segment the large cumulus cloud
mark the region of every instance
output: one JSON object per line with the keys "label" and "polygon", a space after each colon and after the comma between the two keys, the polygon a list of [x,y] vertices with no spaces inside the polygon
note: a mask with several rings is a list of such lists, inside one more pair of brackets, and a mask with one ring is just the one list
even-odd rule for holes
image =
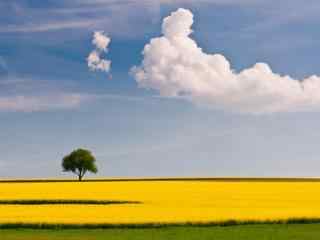
{"label": "large cumulus cloud", "polygon": [[189,35],[192,33],[193,15],[189,10],[180,8],[162,21],[162,32],[163,36],[151,39],[149,43],[145,45],[143,52],[143,60],[140,66],[133,67],[132,72],[139,86],[144,88],[157,90],[164,97],[179,97],[190,100],[194,103],[208,106],[213,108],[240,112],[261,113],[320,110],[320,78],[314,75],[304,79],[294,79],[289,76],[282,76],[273,72],[267,63],[256,63],[251,67],[238,72],[233,70],[228,60],[222,54],[206,54]]}

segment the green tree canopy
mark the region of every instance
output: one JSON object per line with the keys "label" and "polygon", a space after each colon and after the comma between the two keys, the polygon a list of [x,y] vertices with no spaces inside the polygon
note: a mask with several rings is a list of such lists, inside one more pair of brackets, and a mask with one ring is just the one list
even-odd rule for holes
{"label": "green tree canopy", "polygon": [[69,172],[70,171],[77,175],[79,180],[80,182],[87,171],[94,173],[97,173],[97,167],[95,163],[96,159],[95,158],[89,150],[83,149],[76,149],[69,154],[64,157],[62,161],[62,165],[63,171]]}

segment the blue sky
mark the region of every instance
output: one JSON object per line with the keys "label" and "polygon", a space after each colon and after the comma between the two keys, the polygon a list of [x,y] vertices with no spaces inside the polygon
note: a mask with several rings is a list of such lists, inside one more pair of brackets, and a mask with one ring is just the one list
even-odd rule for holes
{"label": "blue sky", "polygon": [[[91,149],[96,155],[100,171],[98,176],[317,176],[320,168],[320,154],[317,140],[320,136],[318,129],[319,110],[280,112],[261,114],[246,113],[199,105],[177,98],[160,97],[159,92],[139,87],[134,77],[128,73],[133,65],[140,65],[144,57],[141,52],[150,39],[160,36],[162,19],[181,7],[188,9],[194,14],[193,32],[191,36],[206,53],[219,53],[228,58],[235,72],[250,67],[257,62],[267,62],[274,72],[297,79],[320,74],[318,57],[320,48],[318,27],[320,2],[311,0],[306,4],[301,1],[245,0],[168,0],[164,1],[148,0],[97,0],[51,1],[14,0],[0,2],[0,132],[1,142],[0,177],[46,177],[67,176],[61,172],[60,162],[63,156],[75,148],[82,147]],[[112,61],[111,69],[112,79],[105,73],[90,71],[87,66],[86,58],[92,49],[92,33],[97,30],[105,32],[111,39],[106,58]]]}

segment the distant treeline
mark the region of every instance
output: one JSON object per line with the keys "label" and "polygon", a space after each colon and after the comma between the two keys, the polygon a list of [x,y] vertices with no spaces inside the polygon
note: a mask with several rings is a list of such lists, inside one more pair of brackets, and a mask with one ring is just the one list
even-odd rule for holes
{"label": "distant treeline", "polygon": [[[200,178],[202,177],[189,178],[170,177],[166,178],[120,178],[98,179],[87,179],[82,182],[116,182],[139,181],[213,181],[220,182],[218,181],[225,182],[320,182],[320,178],[310,178],[288,177],[206,177]],[[1,179],[0,183],[32,183],[53,182],[78,182],[78,180],[70,179]]]}

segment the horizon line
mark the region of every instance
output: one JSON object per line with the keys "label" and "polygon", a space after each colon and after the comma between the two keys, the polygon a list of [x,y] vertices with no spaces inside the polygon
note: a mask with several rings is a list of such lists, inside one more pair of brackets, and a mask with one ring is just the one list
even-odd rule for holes
{"label": "horizon line", "polygon": [[65,178],[24,178],[18,179],[16,178],[0,179],[0,183],[34,183],[55,182],[110,182],[143,181],[215,181],[219,182],[220,181],[239,182],[252,181],[281,182],[320,182],[320,177],[233,177],[227,176],[229,177],[126,177],[94,178],[88,178],[81,181],[77,179]]}

